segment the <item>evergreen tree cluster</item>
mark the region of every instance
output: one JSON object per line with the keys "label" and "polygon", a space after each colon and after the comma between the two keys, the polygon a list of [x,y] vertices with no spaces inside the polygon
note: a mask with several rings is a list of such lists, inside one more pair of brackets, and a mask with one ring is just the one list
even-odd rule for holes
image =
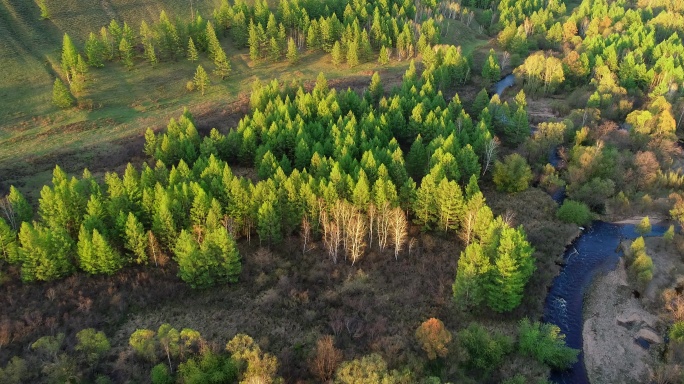
{"label": "evergreen tree cluster", "polygon": [[[511,298],[486,297],[489,304],[500,312],[516,307],[523,288],[534,267],[522,229],[513,229],[491,215],[477,186],[486,143],[493,140],[491,121],[474,122],[463,108],[457,95],[448,103],[434,85],[436,73],[444,73],[443,65],[428,67],[420,76],[411,63],[401,87],[386,95],[376,73],[366,94],[330,89],[322,73],[309,93],[299,84],[255,83],[251,97],[252,112],[225,136],[214,129],[208,137],[200,137],[188,112],[170,121],[164,132],[146,131],[145,152],[153,158],[154,167],[145,164],[139,170],[129,165],[123,176],[108,172],[102,185],[86,170],[81,178],[70,178],[57,166],[51,186],[42,188],[37,221],[24,220],[30,216],[26,211],[3,238],[8,261],[21,266],[23,280],[48,280],[63,277],[79,269],[91,274],[110,274],[129,264],[163,264],[170,254],[178,264],[180,278],[197,288],[236,280],[241,267],[234,239],[258,234],[261,243],[272,245],[293,234],[320,239],[335,263],[341,250],[353,265],[370,247],[394,248],[395,258],[406,248],[408,224],[406,214],[421,228],[465,234],[465,243],[481,244],[488,257],[487,287]],[[259,182],[233,175],[229,163],[256,167]],[[400,145],[413,142],[405,159]]]}

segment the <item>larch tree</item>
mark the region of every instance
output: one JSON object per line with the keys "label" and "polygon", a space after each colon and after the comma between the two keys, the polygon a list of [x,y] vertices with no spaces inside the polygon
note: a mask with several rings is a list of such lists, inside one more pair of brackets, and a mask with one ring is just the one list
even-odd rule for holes
{"label": "larch tree", "polygon": [[67,77],[67,80],[70,84],[72,80],[71,78],[72,70],[76,67],[78,56],[78,52],[74,44],[68,34],[65,33],[63,39],[61,58],[61,66],[65,76]]}
{"label": "larch tree", "polygon": [[198,60],[199,59],[198,52],[195,45],[193,40],[192,37],[189,37],[188,48],[187,53],[187,57],[189,61],[194,62]]}
{"label": "larch tree", "polygon": [[147,264],[148,259],[146,250],[147,246],[147,238],[143,226],[132,212],[129,212],[126,222],[124,233],[125,241],[124,246],[134,257],[133,261],[137,264]]}
{"label": "larch tree", "polygon": [[341,64],[343,59],[342,53],[341,46],[338,41],[336,41],[332,48],[331,52],[331,56],[333,65],[337,66]]}
{"label": "larch tree", "polygon": [[133,52],[132,47],[130,43],[126,38],[122,38],[119,44],[119,48],[120,58],[123,64],[130,70],[134,66],[133,57]]}
{"label": "larch tree", "polygon": [[287,47],[287,51],[286,55],[288,62],[292,65],[298,63],[299,59],[299,53],[296,45],[294,39],[290,38],[288,40]]}
{"label": "larch tree", "polygon": [[52,98],[53,104],[60,108],[66,109],[74,105],[75,100],[68,89],[62,81],[57,77],[53,85],[53,89]]}
{"label": "larch tree", "polygon": [[391,241],[394,246],[394,251],[395,259],[398,260],[398,255],[403,249],[407,241],[408,235],[407,228],[408,230],[408,221],[405,213],[400,207],[396,207],[391,211],[389,220],[390,226]]}
{"label": "larch tree", "polygon": [[378,61],[379,64],[384,66],[388,65],[390,61],[391,49],[383,45],[380,50],[379,54]]}
{"label": "larch tree", "polygon": [[357,41],[352,41],[347,44],[347,51],[346,58],[347,64],[351,69],[359,64],[359,45]]}
{"label": "larch tree", "polygon": [[193,79],[193,83],[196,89],[200,90],[202,96],[204,96],[206,88],[209,86],[210,82],[207,73],[201,65],[198,66]]}
{"label": "larch tree", "polygon": [[91,32],[86,42],[85,49],[88,65],[95,67],[103,67],[104,63],[106,48],[102,42],[95,34]]}

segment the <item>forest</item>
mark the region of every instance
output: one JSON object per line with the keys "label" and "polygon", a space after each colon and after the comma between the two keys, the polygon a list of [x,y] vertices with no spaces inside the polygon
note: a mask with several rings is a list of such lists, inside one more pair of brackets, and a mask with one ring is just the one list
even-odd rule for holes
{"label": "forest", "polygon": [[[183,4],[189,12],[174,14],[167,10],[139,19],[112,18],[104,25],[60,34],[49,86],[52,119],[103,114],[116,108],[100,104],[94,90],[112,87],[112,75],[179,72],[182,76],[163,79],[184,93],[179,103],[161,109],[165,125],[136,125],[140,153],[111,164],[75,167],[66,154],[54,153],[47,177],[34,179],[9,173],[11,157],[0,158],[0,230],[0,380],[5,383],[456,383],[548,383],[552,373],[570,369],[582,358],[579,349],[569,347],[559,326],[544,321],[545,297],[561,267],[564,248],[595,220],[615,221],[640,215],[639,237],[626,249],[624,261],[630,285],[643,294],[661,274],[644,239],[651,231],[649,216],[665,217],[670,227],[661,238],[678,260],[684,251],[684,177],[680,127],[684,111],[684,5],[666,0],[460,0],[338,0],[218,1]],[[670,340],[656,347],[650,381],[662,383],[683,382],[684,302],[680,285],[653,303],[662,319],[655,330]],[[227,89],[244,89],[244,111],[218,128],[201,123],[192,108],[211,97],[221,109],[236,93]],[[47,23],[63,14],[56,1],[36,0],[35,11]],[[9,147],[23,134],[1,129],[0,142]],[[508,90],[496,88],[508,75],[516,79]],[[278,67],[293,76],[270,75]],[[361,73],[363,81],[343,79]],[[107,134],[100,126],[91,135]]]}

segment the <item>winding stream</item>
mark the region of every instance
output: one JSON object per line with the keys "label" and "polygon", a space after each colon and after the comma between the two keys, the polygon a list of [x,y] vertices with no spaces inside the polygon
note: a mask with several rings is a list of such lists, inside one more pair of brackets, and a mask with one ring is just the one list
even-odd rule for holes
{"label": "winding stream", "polygon": [[[583,342],[582,334],[583,320],[583,298],[595,275],[615,269],[621,254],[617,249],[622,238],[634,239],[638,236],[633,225],[622,225],[596,221],[580,236],[567,247],[563,259],[565,264],[560,273],[554,280],[546,299],[544,314],[544,321],[558,325],[565,337],[568,346],[582,350]],[[589,382],[584,364],[584,356],[581,350],[577,363],[571,369],[561,372],[552,372],[551,381],[555,383],[582,384],[588,384]],[[668,228],[664,226],[654,225],[650,236],[661,236]]]}

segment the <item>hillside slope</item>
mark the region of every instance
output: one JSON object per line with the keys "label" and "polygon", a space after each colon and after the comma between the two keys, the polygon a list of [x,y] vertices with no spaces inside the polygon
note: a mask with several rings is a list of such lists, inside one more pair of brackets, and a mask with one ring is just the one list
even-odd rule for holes
{"label": "hillside slope", "polygon": [[[97,32],[101,27],[107,25],[113,18],[120,22],[127,21],[136,32],[142,20],[152,21],[157,19],[163,9],[171,18],[190,12],[190,2],[186,0],[56,0],[47,2],[50,15],[50,20],[41,20],[39,7],[34,1],[16,0],[0,0],[0,67],[4,69],[0,75],[0,114],[0,138],[9,136],[10,130],[16,132],[19,121],[23,118],[43,115],[54,109],[51,103],[51,85],[58,70],[62,36],[67,32],[80,49],[91,30]],[[208,17],[214,8],[220,4],[220,0],[194,0],[194,10]]]}

